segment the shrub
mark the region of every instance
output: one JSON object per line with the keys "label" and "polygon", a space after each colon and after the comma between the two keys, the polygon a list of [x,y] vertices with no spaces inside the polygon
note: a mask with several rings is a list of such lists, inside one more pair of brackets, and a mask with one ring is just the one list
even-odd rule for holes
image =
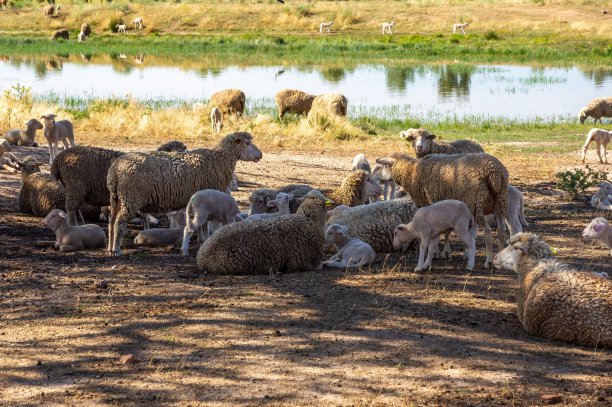
{"label": "shrub", "polygon": [[121,25],[124,23],[123,22],[122,18],[118,17],[111,17],[111,18],[108,25],[109,30],[114,33],[117,33],[117,25]]}
{"label": "shrub", "polygon": [[484,37],[484,38],[488,40],[498,40],[501,38],[492,30],[491,30],[487,32],[486,33]]}
{"label": "shrub", "polygon": [[295,7],[295,12],[298,16],[307,17],[311,15],[311,10],[312,6],[309,4],[303,4]]}
{"label": "shrub", "polygon": [[587,164],[586,171],[578,168],[562,172],[558,172],[556,175],[558,189],[565,192],[573,199],[577,199],[581,193],[585,191],[586,189],[599,183],[607,180],[607,175],[605,171],[594,172]]}

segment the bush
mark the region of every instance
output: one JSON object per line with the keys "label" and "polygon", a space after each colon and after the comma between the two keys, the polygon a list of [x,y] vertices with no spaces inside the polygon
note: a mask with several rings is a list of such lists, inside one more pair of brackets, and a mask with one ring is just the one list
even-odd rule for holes
{"label": "bush", "polygon": [[490,30],[485,34],[484,38],[488,40],[499,40],[500,38],[494,31]]}
{"label": "bush", "polygon": [[312,6],[309,4],[303,4],[295,7],[295,12],[298,16],[307,17],[311,15],[311,10]]}
{"label": "bush", "polygon": [[124,23],[123,22],[122,18],[118,17],[111,17],[111,18],[108,25],[109,30],[114,33],[118,33],[116,25],[121,25]]}
{"label": "bush", "polygon": [[573,199],[577,199],[581,193],[583,193],[586,189],[599,183],[607,180],[607,175],[605,171],[594,172],[587,164],[586,171],[578,168],[562,172],[558,172],[556,175],[558,189],[565,192]]}

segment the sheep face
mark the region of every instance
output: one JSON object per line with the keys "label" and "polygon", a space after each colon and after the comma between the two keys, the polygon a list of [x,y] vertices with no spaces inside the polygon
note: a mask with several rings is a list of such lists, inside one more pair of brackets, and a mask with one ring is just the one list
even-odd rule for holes
{"label": "sheep face", "polygon": [[394,232],[393,245],[394,249],[399,249],[400,247],[404,247],[410,244],[413,240],[417,238],[417,236],[410,227],[404,224],[400,224],[395,228]]}
{"label": "sheep face", "polygon": [[43,119],[46,127],[51,128],[55,125],[55,119],[56,115],[54,114],[49,113],[41,116],[41,119]]}
{"label": "sheep face", "polygon": [[236,133],[235,132],[236,136],[233,141],[235,147],[239,153],[239,159],[243,161],[251,161],[258,162],[262,158],[262,154],[260,150],[252,143],[252,136],[248,133],[244,132],[242,133]]}
{"label": "sheep face", "polygon": [[325,243],[329,244],[333,244],[340,240],[340,241],[345,240],[348,236],[348,227],[337,224],[330,225],[325,233]]}
{"label": "sheep face", "polygon": [[517,271],[517,266],[520,260],[523,256],[528,255],[536,259],[549,258],[553,258],[553,252],[545,242],[539,239],[539,237],[531,233],[518,233],[509,238],[509,246],[498,253],[494,258],[493,262],[496,268]]}
{"label": "sheep face", "polygon": [[249,196],[250,204],[249,216],[257,214],[261,214],[267,212],[269,199],[259,195],[255,195],[250,197]]}
{"label": "sheep face", "polygon": [[290,194],[283,193],[279,193],[276,198],[277,199],[268,201],[266,205],[269,207],[287,207],[289,206],[289,202],[294,198],[294,195]]}
{"label": "sheep face", "polygon": [[37,162],[35,158],[31,156],[28,156],[22,160],[24,161],[18,161],[17,164],[21,171],[22,176],[22,180],[29,175],[36,172],[41,172],[39,167],[42,163]]}
{"label": "sheep face", "polygon": [[425,154],[430,151],[432,142],[432,140],[436,138],[436,135],[430,133],[424,129],[409,129],[400,133],[400,137],[406,139],[406,141],[410,141],[416,154]]}
{"label": "sheep face", "polygon": [[523,245],[519,242],[505,248],[496,254],[493,262],[496,269],[501,269],[510,270],[514,271],[520,259],[528,250],[528,246]]}
{"label": "sheep face", "polygon": [[592,220],[585,228],[582,233],[582,237],[586,239],[598,239],[601,235],[606,229],[609,225],[606,219],[602,217],[599,217]]}
{"label": "sheep face", "polygon": [[588,116],[585,111],[585,109],[582,109],[579,113],[578,117],[581,124],[584,124],[585,121]]}
{"label": "sheep face", "polygon": [[368,174],[367,173],[364,180],[365,182],[365,192],[366,198],[373,197],[378,197],[383,193],[382,188],[375,178],[374,178]]}
{"label": "sheep face", "polygon": [[60,225],[67,222],[66,213],[58,209],[53,209],[43,220],[43,225],[46,227],[51,229],[55,231]]}
{"label": "sheep face", "polygon": [[33,118],[34,119],[30,119],[26,124],[26,127],[29,128],[33,128],[36,130],[43,129],[44,126],[38,120]]}

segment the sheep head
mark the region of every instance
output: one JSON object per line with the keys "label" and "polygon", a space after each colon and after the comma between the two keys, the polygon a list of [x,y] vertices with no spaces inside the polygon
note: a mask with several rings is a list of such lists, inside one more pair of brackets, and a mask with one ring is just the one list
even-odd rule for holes
{"label": "sheep head", "polygon": [[423,129],[411,129],[413,128],[407,130],[400,133],[400,137],[406,139],[406,141],[410,141],[417,156],[423,155],[429,152],[431,149],[432,140],[436,138],[437,136],[428,132],[427,130]]}
{"label": "sheep head", "polygon": [[585,228],[582,233],[582,237],[586,239],[598,239],[605,230],[609,225],[606,219],[602,217],[599,217],[592,220]]}
{"label": "sheep head", "polygon": [[258,162],[262,158],[262,154],[260,150],[251,142],[253,138],[251,134],[247,132],[237,132],[226,136],[224,140],[231,142],[239,155],[239,159],[243,161],[251,161]]}
{"label": "sheep head", "polygon": [[553,252],[545,242],[541,240],[535,234],[527,233],[519,233],[509,238],[509,246],[499,252],[494,258],[494,264],[497,269],[516,270],[521,258],[527,255],[536,259],[549,258],[553,258]]}
{"label": "sheep head", "polygon": [[26,123],[26,127],[29,128],[31,127],[37,130],[39,129],[43,129],[44,126],[36,119],[34,118],[32,119],[31,119]]}

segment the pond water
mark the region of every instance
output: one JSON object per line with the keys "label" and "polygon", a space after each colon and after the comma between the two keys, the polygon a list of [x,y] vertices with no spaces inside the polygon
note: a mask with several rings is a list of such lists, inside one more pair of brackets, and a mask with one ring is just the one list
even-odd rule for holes
{"label": "pond water", "polygon": [[280,89],[295,88],[314,93],[342,92],[349,100],[349,116],[369,115],[387,119],[413,117],[435,122],[447,119],[466,120],[477,118],[501,118],[520,121],[539,120],[549,122],[574,121],[579,110],[592,99],[612,95],[612,69],[585,70],[577,68],[547,68],[509,65],[477,66],[459,64],[437,65],[359,65],[349,68],[305,66],[264,66],[208,68],[193,62],[188,66],[172,65],[168,58],[158,64],[153,57],[119,55],[94,58],[79,56],[36,58],[13,57],[0,59],[0,89],[7,89],[18,83],[32,88],[33,93],[39,98],[67,103],[87,103],[90,99],[130,95],[136,99],[177,104],[207,100],[213,92],[231,87],[242,89],[247,96],[247,108],[252,113],[259,111],[272,111],[275,107],[274,96]]}

